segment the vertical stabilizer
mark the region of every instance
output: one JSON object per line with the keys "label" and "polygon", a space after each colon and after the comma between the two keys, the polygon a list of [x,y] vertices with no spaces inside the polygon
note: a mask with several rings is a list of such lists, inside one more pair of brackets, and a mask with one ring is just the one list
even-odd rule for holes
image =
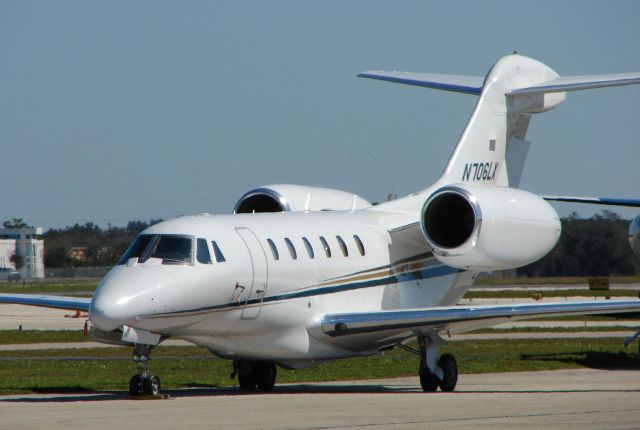
{"label": "vertical stabilizer", "polygon": [[477,104],[439,181],[443,185],[449,183],[482,183],[503,186],[518,186],[530,143],[524,139],[527,131],[531,114],[548,110],[564,100],[564,93],[544,94],[524,100],[513,100],[506,95],[511,89],[552,80],[559,76],[551,68],[537,61],[520,55],[514,54],[502,58],[492,68],[487,75]]}

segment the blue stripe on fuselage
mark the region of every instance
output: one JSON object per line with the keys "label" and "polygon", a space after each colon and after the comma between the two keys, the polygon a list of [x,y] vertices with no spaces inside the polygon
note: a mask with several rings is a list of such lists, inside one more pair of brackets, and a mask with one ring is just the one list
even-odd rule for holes
{"label": "blue stripe on fuselage", "polygon": [[332,286],[313,288],[302,291],[287,293],[265,297],[262,301],[259,299],[253,299],[238,303],[234,302],[188,310],[178,311],[164,314],[146,315],[143,317],[158,317],[191,313],[214,310],[221,310],[253,305],[264,303],[268,303],[292,299],[317,296],[379,286],[388,285],[417,280],[439,277],[462,272],[462,270],[450,267],[451,266],[442,265],[405,273],[396,274],[382,278],[372,280]]}

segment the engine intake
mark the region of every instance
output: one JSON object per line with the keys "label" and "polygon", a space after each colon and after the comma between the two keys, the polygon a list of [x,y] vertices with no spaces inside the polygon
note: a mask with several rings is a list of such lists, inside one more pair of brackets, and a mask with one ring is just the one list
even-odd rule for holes
{"label": "engine intake", "polygon": [[478,223],[474,209],[469,200],[462,195],[454,191],[450,191],[435,196],[429,205],[425,205],[425,209],[423,219],[424,230],[426,234],[437,247],[447,249],[456,248],[464,244],[471,236],[475,227]]}
{"label": "engine intake", "polygon": [[369,202],[355,194],[339,190],[323,188],[284,184],[278,184],[256,188],[247,192],[239,199],[234,208],[234,213],[283,212],[318,211],[337,210],[357,210],[372,206]]}
{"label": "engine intake", "polygon": [[561,228],[557,213],[548,203],[538,196],[522,190],[478,184],[457,184],[443,187],[432,194],[424,204],[421,216],[421,227],[424,235],[435,256],[443,263],[453,267],[477,271],[510,269],[523,266],[539,259],[553,249],[559,237]]}
{"label": "engine intake", "polygon": [[276,191],[269,188],[257,188],[247,193],[244,194],[236,204],[234,208],[234,213],[282,212],[286,212],[291,211],[287,200]]}

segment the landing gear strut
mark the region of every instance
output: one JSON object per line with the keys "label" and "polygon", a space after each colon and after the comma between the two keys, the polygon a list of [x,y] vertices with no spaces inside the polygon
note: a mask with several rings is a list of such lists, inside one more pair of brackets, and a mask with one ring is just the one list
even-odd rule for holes
{"label": "landing gear strut", "polygon": [[444,341],[436,336],[428,336],[426,337],[419,337],[418,341],[420,349],[419,353],[421,358],[419,370],[419,374],[421,386],[424,392],[434,392],[439,388],[445,392],[450,392],[454,390],[457,383],[458,375],[457,363],[453,355],[444,353],[436,363],[438,345]]}
{"label": "landing gear strut", "polygon": [[233,360],[233,372],[230,378],[234,378],[237,373],[241,391],[263,391],[268,392],[274,389],[277,372],[275,363],[267,361]]}
{"label": "landing gear strut", "polygon": [[139,372],[131,378],[129,386],[129,392],[131,396],[136,397],[147,395],[154,396],[160,395],[161,387],[160,379],[156,376],[151,375],[148,368],[149,354],[154,346],[141,344],[137,344],[133,353],[133,361],[138,364]]}

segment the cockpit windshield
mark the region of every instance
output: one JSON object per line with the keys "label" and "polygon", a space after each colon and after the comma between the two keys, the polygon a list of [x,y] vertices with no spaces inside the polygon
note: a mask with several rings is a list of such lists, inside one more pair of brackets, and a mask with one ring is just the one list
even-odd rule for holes
{"label": "cockpit windshield", "polygon": [[150,258],[157,258],[162,260],[162,264],[193,264],[193,238],[188,236],[174,235],[139,235],[130,246],[120,259],[118,265],[126,264],[129,259],[133,258],[137,258],[139,263],[143,263]]}

